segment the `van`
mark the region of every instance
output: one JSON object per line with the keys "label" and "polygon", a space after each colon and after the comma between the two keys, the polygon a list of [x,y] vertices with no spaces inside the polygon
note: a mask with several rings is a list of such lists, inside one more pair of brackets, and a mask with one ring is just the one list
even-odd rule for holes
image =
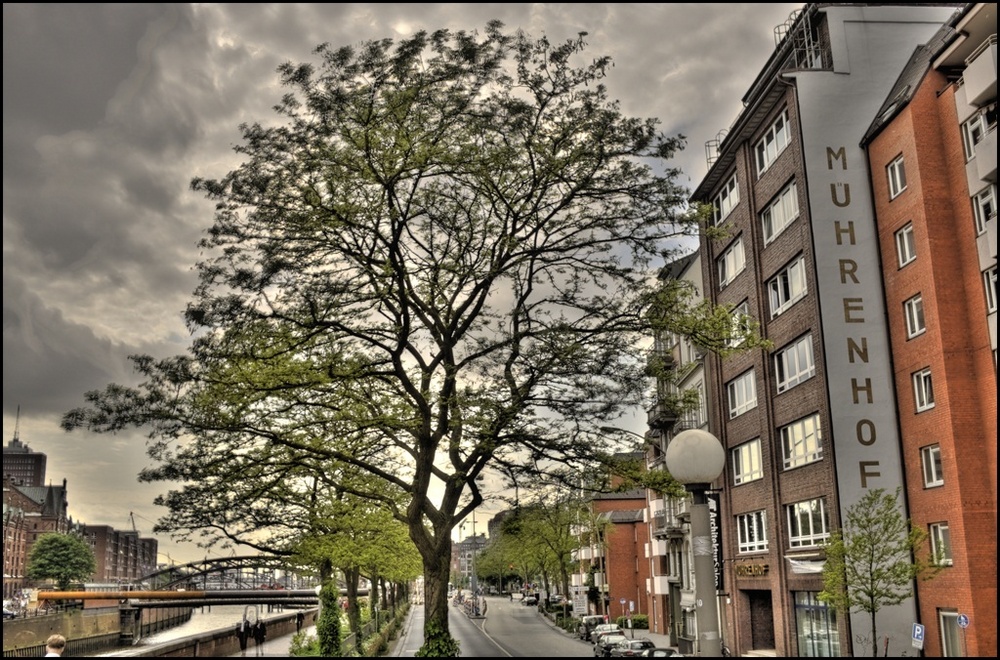
{"label": "van", "polygon": [[578,634],[581,640],[589,640],[590,634],[591,632],[596,626],[604,623],[604,615],[586,615],[581,617],[581,621],[578,627]]}

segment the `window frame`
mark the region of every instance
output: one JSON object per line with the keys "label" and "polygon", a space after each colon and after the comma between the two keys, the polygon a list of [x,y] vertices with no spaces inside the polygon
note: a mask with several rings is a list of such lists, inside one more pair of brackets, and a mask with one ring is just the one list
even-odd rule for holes
{"label": "window frame", "polygon": [[713,205],[713,223],[717,226],[725,222],[732,211],[738,205],[740,200],[737,174],[734,173],[716,196]]}
{"label": "window frame", "polygon": [[987,314],[991,314],[997,312],[997,266],[994,265],[982,273],[983,279],[986,308]]}
{"label": "window frame", "polygon": [[895,158],[886,166],[886,170],[888,181],[889,196],[890,200],[894,199],[904,192],[907,188],[904,156],[900,155]]}
{"label": "window frame", "polygon": [[926,322],[922,298],[922,294],[919,293],[903,302],[907,338],[912,339],[925,333],[926,331]]}
{"label": "window frame", "polygon": [[941,453],[940,444],[936,443],[920,448],[921,464],[921,469],[924,489],[939,487],[944,485],[943,463]]}
{"label": "window frame", "polygon": [[897,256],[897,261],[899,269],[913,262],[917,257],[915,245],[915,238],[912,220],[895,232]]}
{"label": "window frame", "polygon": [[930,540],[932,561],[938,566],[945,567],[949,567],[954,565],[954,561],[952,551],[952,545],[950,541],[950,529],[949,524],[945,521],[932,523],[928,524],[928,535]]}
{"label": "window frame", "polygon": [[997,213],[996,200],[997,195],[995,184],[990,184],[972,196],[975,225],[977,235],[981,235],[987,231],[987,227],[989,222],[995,219]]}
{"label": "window frame", "polygon": [[737,541],[738,553],[743,554],[768,552],[768,541],[766,515],[766,510],[762,509],[755,511],[736,515]]}
{"label": "window frame", "polygon": [[932,371],[927,367],[912,374],[912,382],[914,395],[914,399],[916,412],[921,412],[935,408]]}
{"label": "window frame", "polygon": [[[809,290],[804,256],[800,255],[786,265],[771,278],[767,282],[768,297],[772,319],[782,314],[807,295]],[[795,291],[795,285],[800,283],[800,289]]]}
{"label": "window frame", "polygon": [[[716,260],[717,273],[719,278],[719,288],[720,290],[732,283],[735,278],[745,270],[746,264],[746,257],[741,235],[739,235]],[[732,270],[731,274],[728,272]]]}
{"label": "window frame", "polygon": [[[793,180],[787,184],[759,214],[759,218],[765,247],[776,239],[799,217],[801,211],[798,202],[797,187],[796,182]],[[793,209],[788,207],[793,205]]]}
{"label": "window frame", "polygon": [[772,166],[791,143],[791,133],[789,122],[788,110],[787,107],[781,111],[762,136],[754,145],[754,159],[758,179]]}
{"label": "window frame", "polygon": [[[733,482],[734,486],[752,482],[763,478],[763,458],[761,442],[759,437],[733,447],[730,451],[730,460],[733,467]],[[750,466],[744,465],[748,462]]]}
{"label": "window frame", "polygon": [[726,346],[730,348],[737,348],[745,342],[746,336],[749,332],[753,318],[750,314],[749,301],[745,299],[733,308],[730,313],[731,325],[731,336],[725,340]]}
{"label": "window frame", "polygon": [[[757,406],[757,394],[755,370],[752,368],[728,382],[726,386],[727,396],[727,402],[729,410],[729,419],[734,419]],[[737,400],[734,405],[734,397],[744,396],[745,400],[741,402]]]}
{"label": "window frame", "polygon": [[[825,498],[819,497],[785,505],[788,525],[788,542],[790,548],[802,548],[817,547],[830,538],[830,518],[827,510]],[[809,531],[805,531],[799,528],[804,519],[808,520]],[[819,526],[817,531],[816,525],[817,521]]]}
{"label": "window frame", "polygon": [[790,470],[817,462],[823,459],[823,447],[821,417],[819,413],[815,413],[779,427],[778,432],[781,443],[783,470]]}
{"label": "window frame", "polygon": [[[793,341],[774,354],[775,381],[777,393],[783,393],[812,378],[816,373],[816,365],[811,332]],[[796,369],[795,374],[790,370]]]}

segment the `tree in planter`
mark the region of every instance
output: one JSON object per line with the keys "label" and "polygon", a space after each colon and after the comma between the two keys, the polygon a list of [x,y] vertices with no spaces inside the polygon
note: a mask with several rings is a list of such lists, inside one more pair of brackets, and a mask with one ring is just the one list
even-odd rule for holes
{"label": "tree in planter", "polygon": [[825,545],[826,559],[823,569],[824,588],[818,599],[833,605],[839,613],[864,612],[870,616],[872,657],[878,656],[877,612],[884,607],[897,605],[913,595],[914,579],[931,579],[940,569],[936,560],[922,552],[927,535],[924,531],[910,524],[901,511],[899,502],[900,488],[893,493],[880,488],[870,490],[856,503],[847,509],[842,528],[833,532]]}
{"label": "tree in planter", "polygon": [[93,551],[87,543],[78,535],[51,532],[40,535],[34,543],[27,559],[26,576],[34,580],[54,580],[59,590],[66,590],[73,581],[84,581],[91,577],[96,570],[96,562]]}
{"label": "tree in planter", "polygon": [[[145,382],[133,389],[116,385],[86,395],[90,406],[66,413],[63,426],[109,432],[137,424],[151,428],[150,456],[169,468],[148,473],[150,478],[176,478],[197,491],[191,475],[220,456],[242,455],[292,466],[305,462],[365,471],[374,481],[354,487],[354,494],[384,503],[406,527],[422,558],[426,589],[425,614],[427,653],[449,653],[447,585],[452,530],[484,500],[476,479],[489,464],[562,479],[602,460],[599,427],[644,403],[643,363],[635,347],[651,332],[647,311],[656,301],[655,272],[699,226],[668,162],[684,140],[660,134],[657,120],[625,117],[602,83],[611,61],[587,56],[582,36],[557,45],[490,22],[481,35],[443,30],[337,49],[321,45],[318,64],[284,65],[279,70],[289,92],[277,108],[283,124],[243,126],[242,164],[220,180],[196,178],[193,186],[216,202],[216,220],[203,244],[207,257],[186,320],[196,336],[189,355],[163,361],[140,355],[133,359]],[[719,323],[715,310],[677,305],[660,323],[707,337]],[[233,508],[217,507],[190,521],[199,534],[238,524]]]}
{"label": "tree in planter", "polygon": [[320,593],[320,615],[316,624],[320,655],[324,657],[342,657],[342,646],[340,618],[339,589],[334,580],[328,580],[322,587]]}

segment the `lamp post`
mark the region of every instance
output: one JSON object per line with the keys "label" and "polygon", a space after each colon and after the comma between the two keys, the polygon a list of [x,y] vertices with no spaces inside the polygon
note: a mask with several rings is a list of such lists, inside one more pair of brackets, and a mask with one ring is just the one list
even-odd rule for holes
{"label": "lamp post", "polygon": [[691,510],[691,529],[696,585],[696,616],[698,632],[698,655],[705,657],[721,657],[721,642],[715,590],[714,554],[706,492],[712,482],[716,480],[723,471],[725,460],[725,451],[717,438],[709,432],[698,429],[682,431],[671,440],[667,447],[664,457],[667,469],[675,480],[684,485],[694,498]]}

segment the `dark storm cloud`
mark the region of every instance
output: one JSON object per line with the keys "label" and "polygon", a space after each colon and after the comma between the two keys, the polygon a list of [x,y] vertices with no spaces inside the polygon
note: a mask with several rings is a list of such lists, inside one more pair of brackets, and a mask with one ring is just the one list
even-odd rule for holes
{"label": "dark storm cloud", "polygon": [[[191,177],[221,177],[238,162],[232,148],[239,140],[239,123],[274,120],[273,106],[282,94],[275,69],[284,61],[311,61],[314,48],[325,41],[336,47],[442,28],[482,32],[490,18],[557,43],[587,32],[588,55],[610,55],[615,63],[606,85],[627,114],[661,118],[664,132],[688,136],[688,148],[676,158],[687,186],[705,173],[703,144],[735,119],[741,99],[773,48],[773,29],[801,4],[763,4],[499,3],[491,4],[4,4],[4,182],[3,197],[4,441],[12,438],[15,410],[21,405],[21,439],[49,456],[50,479],[70,479],[71,514],[88,522],[125,526],[129,509],[150,520],[160,515],[150,502],[157,486],[136,485],[136,473],[146,464],[141,433],[109,437],[58,429],[61,414],[82,404],[85,391],[135,379],[125,356],[138,352],[164,357],[185,351],[189,337],[180,317],[196,283],[197,242],[212,220],[212,204],[190,190]],[[171,548],[175,559],[186,551]]]}

